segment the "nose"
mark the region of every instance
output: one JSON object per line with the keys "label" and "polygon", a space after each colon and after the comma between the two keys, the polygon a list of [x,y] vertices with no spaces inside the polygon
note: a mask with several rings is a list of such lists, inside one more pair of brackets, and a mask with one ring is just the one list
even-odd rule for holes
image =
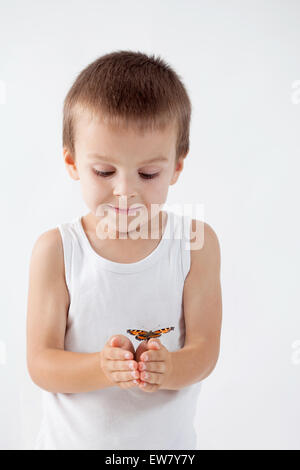
{"label": "nose", "polygon": [[116,183],[113,192],[114,196],[124,199],[124,200],[129,199],[136,197],[137,193],[134,186],[134,183],[132,183],[129,177],[125,177],[124,175],[120,175],[116,181]]}

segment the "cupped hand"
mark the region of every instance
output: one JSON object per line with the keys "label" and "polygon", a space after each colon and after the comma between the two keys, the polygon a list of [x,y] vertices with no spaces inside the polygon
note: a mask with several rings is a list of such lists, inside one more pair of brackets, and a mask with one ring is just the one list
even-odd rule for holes
{"label": "cupped hand", "polygon": [[123,389],[127,389],[138,385],[139,373],[137,369],[137,363],[135,359],[135,351],[132,342],[125,335],[114,335],[110,337],[105,346],[100,353],[100,361],[102,369],[104,373],[111,383],[111,385],[116,385]]}
{"label": "cupped hand", "polygon": [[172,371],[172,357],[170,352],[162,344],[159,339],[151,339],[148,341],[143,341],[138,347],[136,351],[135,358],[138,365],[138,369],[140,372],[140,376],[139,385],[140,389],[146,392],[153,392],[164,386]]}

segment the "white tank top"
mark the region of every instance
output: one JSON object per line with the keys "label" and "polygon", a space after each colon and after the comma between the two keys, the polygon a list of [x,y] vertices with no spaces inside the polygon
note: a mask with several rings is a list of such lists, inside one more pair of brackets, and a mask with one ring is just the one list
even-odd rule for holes
{"label": "white tank top", "polygon": [[[101,350],[112,335],[121,334],[129,337],[136,349],[140,343],[127,333],[127,329],[153,330],[174,326],[174,330],[160,337],[162,344],[170,351],[175,351],[184,347],[185,327],[182,298],[184,282],[190,268],[190,228],[191,218],[166,211],[168,216],[164,232],[158,246],[145,258],[135,263],[117,263],[100,256],[92,247],[83,229],[80,216],[69,222],[58,225],[63,243],[66,282],[70,297],[70,303],[65,338],[65,350],[84,353],[93,353]],[[42,389],[43,415],[41,427],[35,443],[35,450],[73,450],[180,449],[196,449],[197,439],[194,426],[198,395],[202,384],[198,382],[178,390],[158,390],[152,393],[143,392],[138,386],[125,390],[116,386],[83,393],[54,393]]]}

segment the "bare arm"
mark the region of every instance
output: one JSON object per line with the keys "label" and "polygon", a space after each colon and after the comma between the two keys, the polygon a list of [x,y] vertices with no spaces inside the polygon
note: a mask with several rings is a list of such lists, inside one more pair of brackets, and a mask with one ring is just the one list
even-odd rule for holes
{"label": "bare arm", "polygon": [[69,303],[69,295],[65,280],[62,241],[57,228],[41,234],[33,247],[30,264],[27,315],[27,365],[30,376],[34,383],[47,391],[65,393],[74,393],[85,392],[110,387],[115,385],[104,373],[101,367],[101,351],[92,353],[79,353],[64,350],[64,341]]}
{"label": "bare arm", "polygon": [[[205,222],[204,229],[204,243],[202,247],[191,251],[191,268],[185,282],[183,295],[186,335],[184,347],[171,353],[172,372],[162,388],[167,389],[179,389],[197,382],[201,381],[211,374],[217,363],[219,355],[222,318],[222,297],[220,277],[220,265],[221,261],[219,241],[213,229]],[[193,232],[196,228],[195,222],[193,219]]]}

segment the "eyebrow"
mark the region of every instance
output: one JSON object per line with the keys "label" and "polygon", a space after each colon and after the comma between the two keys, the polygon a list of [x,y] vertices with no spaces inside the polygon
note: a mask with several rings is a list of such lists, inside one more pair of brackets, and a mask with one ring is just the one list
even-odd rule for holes
{"label": "eyebrow", "polygon": [[[113,158],[105,156],[102,156],[96,153],[90,153],[86,155],[89,157],[96,157],[101,160],[114,163],[118,163]],[[141,162],[141,164],[150,163],[154,162],[155,161],[168,161],[168,158],[161,155],[157,156],[146,161]]]}

